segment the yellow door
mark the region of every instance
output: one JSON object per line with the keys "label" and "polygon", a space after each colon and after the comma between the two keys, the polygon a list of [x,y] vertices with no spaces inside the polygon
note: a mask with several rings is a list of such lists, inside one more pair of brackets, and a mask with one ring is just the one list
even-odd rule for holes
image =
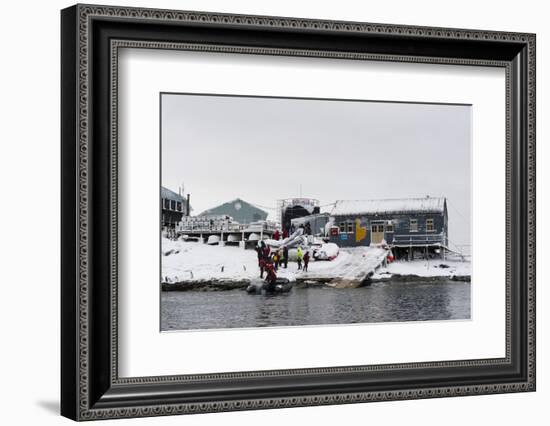
{"label": "yellow door", "polygon": [[382,224],[371,224],[371,244],[376,244],[381,243],[384,238],[384,225]]}

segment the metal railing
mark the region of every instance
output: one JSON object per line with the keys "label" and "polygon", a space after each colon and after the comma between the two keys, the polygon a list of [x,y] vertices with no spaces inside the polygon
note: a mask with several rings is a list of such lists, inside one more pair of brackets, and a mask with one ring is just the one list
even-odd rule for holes
{"label": "metal railing", "polygon": [[439,245],[443,245],[445,242],[444,233],[438,234],[416,234],[398,235],[394,235],[393,240],[391,244],[395,246],[400,246]]}
{"label": "metal railing", "polygon": [[187,223],[185,224],[180,224],[175,228],[179,231],[191,231],[195,232],[202,231],[225,231],[223,232],[232,231],[242,231],[245,226],[240,224],[205,224],[197,223],[199,224],[193,223]]}
{"label": "metal railing", "polygon": [[206,223],[181,223],[176,226],[176,231],[179,232],[248,232],[274,232],[276,228],[275,224],[273,224],[266,222],[261,223],[244,224],[234,223],[216,223],[212,224]]}

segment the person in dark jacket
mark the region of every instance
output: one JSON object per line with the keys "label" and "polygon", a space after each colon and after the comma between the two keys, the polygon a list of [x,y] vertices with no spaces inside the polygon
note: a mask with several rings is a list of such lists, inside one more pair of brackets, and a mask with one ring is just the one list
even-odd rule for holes
{"label": "person in dark jacket", "polygon": [[307,235],[311,235],[312,233],[311,226],[309,222],[308,221],[305,225],[305,228],[304,233]]}
{"label": "person in dark jacket", "polygon": [[255,250],[257,253],[258,262],[260,260],[261,260],[263,254],[262,253],[262,249],[261,245],[256,245]]}
{"label": "person in dark jacket", "polygon": [[303,271],[306,272],[308,271],[308,266],[310,258],[310,255],[308,250],[306,250],[304,255],[303,258],[304,265],[303,267]]}
{"label": "person in dark jacket", "polygon": [[286,247],[283,247],[283,254],[282,259],[284,266],[285,269],[289,268],[288,267],[288,260],[289,258],[288,247],[284,246]]}
{"label": "person in dark jacket", "polygon": [[264,257],[260,258],[258,262],[260,270],[260,278],[263,278],[263,276],[266,264]]}

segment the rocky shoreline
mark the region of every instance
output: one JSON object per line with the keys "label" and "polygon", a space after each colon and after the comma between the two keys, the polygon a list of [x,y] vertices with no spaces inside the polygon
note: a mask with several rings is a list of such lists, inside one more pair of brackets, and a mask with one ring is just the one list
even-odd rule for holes
{"label": "rocky shoreline", "polygon": [[250,282],[250,280],[245,279],[241,280],[207,280],[183,281],[172,283],[162,282],[161,285],[162,291],[226,291],[238,289],[246,289]]}
{"label": "rocky shoreline", "polygon": [[[428,282],[432,283],[446,281],[467,282],[471,282],[471,275],[437,276],[422,276],[411,274],[391,274],[391,276],[385,277],[369,278],[363,282],[357,281],[358,282],[347,281],[343,283],[337,279],[333,278],[296,278],[295,288],[321,287],[342,288],[355,288],[381,282],[390,283],[406,283]],[[162,291],[226,291],[239,289],[243,290],[247,288],[251,281],[247,279],[239,280],[190,280],[173,283],[163,282],[161,284]]]}
{"label": "rocky shoreline", "polygon": [[435,282],[444,281],[471,282],[471,275],[460,275],[438,276],[421,276],[413,274],[392,274],[387,277],[382,276],[375,278],[371,278],[368,280],[372,283],[379,282],[412,282],[410,283],[419,282]]}

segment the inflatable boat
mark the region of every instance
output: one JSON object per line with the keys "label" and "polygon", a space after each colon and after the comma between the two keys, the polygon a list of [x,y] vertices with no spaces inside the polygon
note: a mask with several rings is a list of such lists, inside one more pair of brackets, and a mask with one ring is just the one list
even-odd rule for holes
{"label": "inflatable boat", "polygon": [[264,280],[259,278],[250,283],[246,290],[250,294],[277,294],[289,292],[293,288],[293,283],[286,278],[277,278],[274,283],[268,283]]}

